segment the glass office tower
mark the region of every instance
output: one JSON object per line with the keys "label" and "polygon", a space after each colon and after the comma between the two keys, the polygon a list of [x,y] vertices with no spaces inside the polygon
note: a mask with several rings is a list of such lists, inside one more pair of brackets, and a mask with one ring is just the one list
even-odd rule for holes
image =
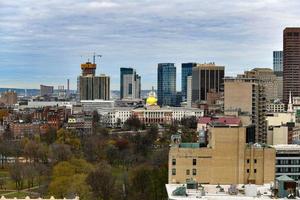
{"label": "glass office tower", "polygon": [[158,66],[158,70],[157,87],[158,105],[163,106],[174,106],[176,103],[176,68],[174,64],[175,63],[159,63]]}
{"label": "glass office tower", "polygon": [[182,63],[181,72],[181,91],[182,97],[183,99],[181,100],[186,101],[187,97],[187,78],[188,76],[192,76],[192,68],[196,66],[198,64],[194,63]]}

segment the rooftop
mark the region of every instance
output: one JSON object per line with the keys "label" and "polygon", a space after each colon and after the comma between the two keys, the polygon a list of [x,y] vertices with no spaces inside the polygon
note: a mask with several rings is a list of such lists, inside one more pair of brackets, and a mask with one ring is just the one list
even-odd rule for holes
{"label": "rooftop", "polygon": [[[166,189],[170,200],[195,200],[199,199],[208,200],[241,200],[268,199],[272,199],[271,192],[270,187],[271,189],[271,184],[259,185],[238,185],[234,186],[228,185],[220,185],[222,186],[214,185],[202,185],[197,188],[199,189],[186,189],[186,184],[166,184]],[[181,196],[176,194],[175,190],[182,192],[182,191],[187,194]],[[231,192],[237,192],[234,194]],[[234,188],[233,190],[230,188]],[[256,195],[259,193],[260,195]],[[219,190],[222,189],[223,191]],[[229,190],[231,193],[230,195]],[[176,193],[179,194],[181,193]]]}

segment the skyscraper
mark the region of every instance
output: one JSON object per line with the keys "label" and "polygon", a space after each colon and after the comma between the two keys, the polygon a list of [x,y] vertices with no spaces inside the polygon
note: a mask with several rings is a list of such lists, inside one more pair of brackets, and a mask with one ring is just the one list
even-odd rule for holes
{"label": "skyscraper", "polygon": [[292,95],[297,97],[300,96],[300,27],[298,28],[286,28],[283,33],[283,102],[287,104],[289,99],[289,92],[291,91]]}
{"label": "skyscraper", "polygon": [[82,72],[82,76],[78,76],[78,91],[80,100],[93,100],[98,99],[109,100],[110,98],[110,77],[105,75],[95,76],[96,64],[93,64],[89,62],[86,63],[81,65]]}
{"label": "skyscraper", "polygon": [[223,92],[224,82],[223,77],[224,79],[224,73],[225,67],[223,66],[218,66],[214,64],[216,63],[210,63],[206,64],[197,64],[197,66],[192,68],[192,102],[195,103],[199,103],[207,100],[207,93],[214,93],[218,94],[222,92]]}
{"label": "skyscraper", "polygon": [[176,103],[176,68],[174,64],[175,63],[159,63],[158,66],[158,70],[157,87],[158,101],[158,105],[163,106],[174,106]]}
{"label": "skyscraper", "polygon": [[192,75],[192,68],[196,66],[198,64],[194,63],[182,63],[181,70],[181,90],[182,94],[181,92],[184,102],[187,98],[187,77]]}
{"label": "skyscraper", "polygon": [[141,78],[136,72],[133,68],[120,68],[120,99],[137,99],[141,98]]}
{"label": "skyscraper", "polygon": [[273,51],[273,70],[275,73],[280,72],[284,71],[283,70],[283,51]]}

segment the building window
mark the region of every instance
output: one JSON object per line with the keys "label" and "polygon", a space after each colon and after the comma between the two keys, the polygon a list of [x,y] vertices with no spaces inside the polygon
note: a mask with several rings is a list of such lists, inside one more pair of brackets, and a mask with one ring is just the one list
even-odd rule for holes
{"label": "building window", "polygon": [[172,175],[176,175],[176,169],[174,167],[172,170]]}
{"label": "building window", "polygon": [[176,165],[176,159],[172,159],[172,165]]}
{"label": "building window", "polygon": [[193,165],[196,165],[197,164],[197,160],[195,159],[193,159]]}
{"label": "building window", "polygon": [[251,170],[247,169],[247,173],[251,172],[249,171]]}
{"label": "building window", "polygon": [[195,169],[193,169],[193,175],[197,175],[197,170]]}
{"label": "building window", "polygon": [[250,161],[251,160],[247,159],[247,163],[250,163]]}
{"label": "building window", "polygon": [[254,159],[254,163],[257,163],[257,159]]}
{"label": "building window", "polygon": [[190,175],[190,170],[188,168],[186,171],[186,175]]}
{"label": "building window", "polygon": [[254,173],[258,172],[256,171],[258,170],[254,169]]}

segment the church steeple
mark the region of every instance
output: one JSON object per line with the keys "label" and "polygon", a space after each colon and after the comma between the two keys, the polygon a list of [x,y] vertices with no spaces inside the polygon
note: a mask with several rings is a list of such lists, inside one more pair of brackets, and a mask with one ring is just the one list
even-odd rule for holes
{"label": "church steeple", "polygon": [[291,91],[289,93],[289,97],[288,110],[286,111],[290,112],[293,112],[293,105]]}

